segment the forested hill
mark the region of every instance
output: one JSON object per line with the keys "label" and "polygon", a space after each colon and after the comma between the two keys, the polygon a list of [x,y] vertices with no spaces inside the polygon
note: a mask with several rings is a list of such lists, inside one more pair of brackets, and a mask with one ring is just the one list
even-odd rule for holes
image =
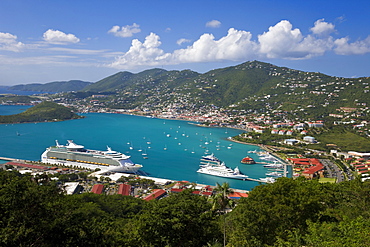
{"label": "forested hill", "polygon": [[127,90],[144,91],[149,90],[157,86],[162,86],[164,91],[166,87],[167,88],[174,88],[182,85],[186,82],[190,81],[200,75],[199,73],[190,70],[176,71],[169,71],[162,69],[151,69],[135,74],[128,72],[120,72],[99,81],[90,85],[83,89],[83,91],[100,92],[110,92],[118,90]]}
{"label": "forested hill", "polygon": [[128,72],[120,72],[97,82],[86,87],[83,91],[106,93],[115,93],[108,100],[113,103],[107,106],[114,108],[132,108],[139,107],[153,108],[158,107],[162,108],[175,102],[181,102],[182,107],[212,105],[219,107],[266,113],[281,112],[290,112],[299,117],[314,117],[327,115],[331,113],[336,113],[338,108],[343,107],[362,108],[370,105],[369,88],[370,78],[349,78],[335,77],[315,72],[306,72],[256,61],[251,61],[235,66],[213,70],[203,74],[188,70],[180,71],[168,71],[161,69],[152,69],[135,74]]}
{"label": "forested hill", "polygon": [[81,90],[87,86],[91,84],[91,82],[82,81],[78,80],[72,80],[68,81],[59,81],[42,84],[38,83],[27,84],[23,85],[16,85],[8,88],[11,90],[27,91],[44,92],[48,92],[55,93],[62,92],[77,91]]}
{"label": "forested hill", "polygon": [[70,109],[66,107],[53,102],[45,101],[33,107],[32,107],[21,113],[12,115],[8,115],[0,116],[0,123],[20,123],[33,122],[54,121],[58,121],[81,118]]}

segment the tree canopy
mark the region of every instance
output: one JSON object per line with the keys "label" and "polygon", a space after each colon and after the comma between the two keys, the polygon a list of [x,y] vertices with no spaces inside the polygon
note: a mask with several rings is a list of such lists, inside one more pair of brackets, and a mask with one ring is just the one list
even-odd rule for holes
{"label": "tree canopy", "polygon": [[[181,193],[173,193],[159,200],[146,201],[134,197],[118,195],[98,195],[90,193],[66,195],[59,184],[50,180],[46,174],[34,177],[16,172],[0,170],[0,246],[220,246],[224,238],[223,233],[226,226],[226,246],[367,246],[370,241],[370,182],[355,180],[336,184],[322,183],[300,179],[279,178],[276,183],[257,186],[249,193],[249,197],[235,201],[235,206],[232,211],[225,214],[212,210],[212,203],[206,198],[192,193],[192,190],[186,190]],[[229,191],[228,184],[219,185],[221,191]]]}

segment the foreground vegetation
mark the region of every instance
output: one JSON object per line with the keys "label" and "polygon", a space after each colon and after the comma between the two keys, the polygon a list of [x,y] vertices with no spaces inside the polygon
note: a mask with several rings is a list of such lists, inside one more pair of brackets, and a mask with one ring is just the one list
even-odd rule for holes
{"label": "foreground vegetation", "polygon": [[54,121],[58,121],[81,118],[77,114],[73,113],[71,109],[53,102],[45,101],[33,107],[32,107],[21,113],[12,115],[6,115],[0,116],[0,123],[18,123],[35,122]]}
{"label": "foreground vegetation", "polygon": [[[222,246],[225,237],[226,246],[367,246],[370,241],[370,183],[355,180],[337,184],[322,183],[300,179],[294,180],[283,177],[273,184],[256,186],[250,193],[248,198],[238,200],[235,207],[224,197],[225,193],[218,193],[210,200],[194,194],[189,190],[160,199],[147,202],[133,197],[117,195],[97,195],[89,193],[74,195],[64,195],[57,185],[44,175],[33,178],[29,175],[22,175],[15,171],[11,172],[0,170],[0,246]],[[219,186],[222,192],[228,192],[227,186]],[[234,207],[232,211],[225,214],[228,208]]]}

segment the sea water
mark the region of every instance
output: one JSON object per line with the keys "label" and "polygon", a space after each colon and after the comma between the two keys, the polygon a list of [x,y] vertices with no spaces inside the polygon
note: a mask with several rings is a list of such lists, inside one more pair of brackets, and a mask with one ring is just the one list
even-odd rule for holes
{"label": "sea water", "polygon": [[[47,147],[54,145],[56,140],[61,144],[66,144],[68,140],[72,140],[77,144],[83,145],[88,149],[107,150],[108,146],[115,150],[131,156],[132,161],[143,165],[142,171],[149,176],[180,181],[184,180],[201,184],[213,185],[225,182],[229,183],[230,187],[236,189],[249,190],[260,183],[256,182],[237,180],[218,177],[197,173],[200,163],[200,158],[205,155],[213,153],[217,157],[225,162],[226,166],[233,168],[238,167],[241,172],[252,178],[263,178],[268,170],[261,164],[246,165],[239,163],[241,159],[247,155],[259,162],[259,157],[255,152],[251,153],[247,151],[261,151],[257,146],[248,145],[232,142],[228,138],[244,132],[236,129],[199,127],[192,123],[185,121],[150,118],[132,115],[101,113],[86,113],[83,119],[53,122],[14,124],[0,124],[0,157],[8,157],[38,161]],[[0,116],[6,107],[8,112],[10,106],[0,106]],[[15,106],[14,111],[18,112],[19,108]]]}

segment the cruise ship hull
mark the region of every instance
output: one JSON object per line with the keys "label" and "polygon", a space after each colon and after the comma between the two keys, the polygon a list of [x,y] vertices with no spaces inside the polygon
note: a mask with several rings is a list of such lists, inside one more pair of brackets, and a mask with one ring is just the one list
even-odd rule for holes
{"label": "cruise ship hull", "polygon": [[57,144],[56,146],[50,147],[45,150],[41,156],[41,162],[49,164],[60,165],[85,168],[89,169],[94,170],[98,168],[104,171],[121,172],[128,173],[137,173],[140,168],[143,166],[139,164],[135,164],[130,160],[130,156],[125,155],[119,152],[113,151],[108,147],[108,151],[104,151],[94,150],[85,149],[84,146],[74,144],[71,140],[69,144],[65,146]]}

